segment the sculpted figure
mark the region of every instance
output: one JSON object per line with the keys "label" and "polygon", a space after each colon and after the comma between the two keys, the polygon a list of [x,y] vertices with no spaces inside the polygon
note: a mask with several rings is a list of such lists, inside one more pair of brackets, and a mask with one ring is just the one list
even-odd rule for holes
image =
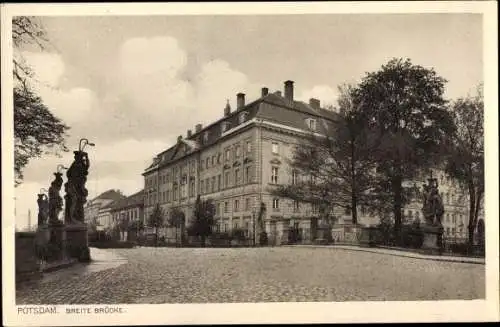
{"label": "sculpted figure", "polygon": [[55,178],[51,185],[49,189],[49,222],[54,222],[58,221],[59,214],[62,209],[62,199],[60,195],[60,191],[63,183],[62,174],[58,172],[54,174]]}
{"label": "sculpted figure", "polygon": [[37,205],[38,203],[38,223],[37,221],[38,226],[40,226],[46,223],[47,217],[47,205],[48,201],[47,200],[47,196],[44,194],[38,194]]}
{"label": "sculpted figure", "polygon": [[68,182],[67,184],[69,200],[69,218],[72,222],[74,220],[80,222],[84,222],[84,212],[83,207],[85,203],[88,192],[85,185],[87,179],[88,171],[90,165],[87,153],[82,151],[74,151],[74,161],[67,172]]}
{"label": "sculpted figure", "polygon": [[430,225],[441,226],[441,219],[444,213],[444,208],[441,197],[438,190],[437,179],[429,179],[429,184],[424,186],[424,196],[423,213],[426,223]]}

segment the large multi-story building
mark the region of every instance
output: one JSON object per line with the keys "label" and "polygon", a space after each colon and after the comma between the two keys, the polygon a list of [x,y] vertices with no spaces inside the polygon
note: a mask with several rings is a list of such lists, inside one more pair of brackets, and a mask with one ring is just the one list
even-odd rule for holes
{"label": "large multi-story building", "polygon": [[311,206],[272,196],[270,191],[273,186],[293,182],[294,174],[290,171],[288,160],[305,135],[312,133],[325,133],[333,124],[337,116],[336,112],[321,108],[319,99],[311,99],[308,104],[294,99],[293,81],[286,81],[283,96],[280,91],[269,93],[267,88],[263,88],[260,98],[248,104],[245,103],[245,95],[241,93],[237,94],[237,108],[232,112],[229,104],[225,106],[222,118],[204,128],[199,123],[195,128],[194,134],[188,129],[186,137],[179,136],[176,144],[155,157],[153,163],[143,174],[145,181],[145,214],[149,215],[156,204],[160,204],[167,212],[174,206],[184,211],[189,224],[197,194],[203,199],[210,198],[215,201],[216,208],[217,228],[221,231],[229,231],[236,228],[244,228],[251,237],[253,233],[253,226],[260,204],[264,203],[266,207],[264,221],[266,230],[271,239],[278,244],[292,225],[303,231],[303,238],[311,238],[316,226],[318,213]]}
{"label": "large multi-story building", "polygon": [[[154,157],[153,162],[144,172],[144,215],[148,217],[157,203],[168,213],[174,207],[184,210],[188,222],[192,218],[194,205],[198,194],[203,199],[211,198],[215,201],[217,226],[220,231],[230,231],[236,228],[243,228],[250,237],[255,236],[253,227],[261,202],[266,206],[264,223],[271,242],[278,244],[285,238],[290,227],[299,228],[304,240],[315,239],[318,221],[318,210],[313,206],[273,196],[271,190],[275,185],[293,183],[297,177],[289,166],[288,161],[305,136],[311,133],[322,134],[332,127],[338,117],[336,112],[321,108],[319,99],[311,99],[306,103],[294,99],[293,81],[285,81],[283,96],[280,90],[269,94],[267,87],[262,89],[261,97],[246,105],[244,93],[237,94],[237,108],[233,112],[227,103],[222,118],[205,127],[200,124],[196,125],[194,133],[189,129],[185,136],[178,136],[177,143]],[[455,186],[449,188],[441,184],[440,188],[446,203],[445,228],[448,233],[463,231],[462,223],[465,215],[457,206],[458,197]],[[421,216],[421,201],[416,200],[405,208],[405,216],[412,219]],[[362,207],[359,211],[358,223],[372,225],[378,223],[378,217],[370,216]],[[351,224],[351,216],[348,210],[335,210],[337,224]]]}

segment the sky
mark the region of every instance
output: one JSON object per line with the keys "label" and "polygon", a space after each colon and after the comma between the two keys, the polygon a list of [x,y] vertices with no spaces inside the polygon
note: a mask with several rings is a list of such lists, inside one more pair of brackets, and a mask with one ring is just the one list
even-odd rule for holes
{"label": "sky", "polygon": [[51,44],[46,50],[22,49],[22,54],[36,73],[35,88],[51,111],[71,127],[68,133],[67,144],[71,151],[60,157],[49,155],[31,160],[24,171],[24,183],[15,189],[16,225],[20,229],[28,225],[28,212],[31,211],[31,224],[36,224],[37,206],[36,195],[42,187],[48,189],[58,163],[69,167],[80,138],[86,137],[97,146],[87,149],[91,164],[87,185],[90,199],[109,189],[119,189],[128,196],[141,189],[144,183],[141,174],[156,154],[173,145],[179,135],[184,135],[198,123],[205,125],[221,117],[227,100],[235,108],[237,92],[246,93],[247,103],[259,97],[261,87],[268,87],[271,91],[283,89],[283,81],[294,80],[297,99],[307,101],[311,96],[320,99],[323,105],[336,103],[338,84],[359,82],[366,72],[376,71],[393,57],[410,58],[413,63],[432,69],[448,80],[445,97],[452,100],[472,93],[477,85],[483,81],[483,39],[481,14],[421,14],[348,14],[300,15],[162,16],[40,17]]}

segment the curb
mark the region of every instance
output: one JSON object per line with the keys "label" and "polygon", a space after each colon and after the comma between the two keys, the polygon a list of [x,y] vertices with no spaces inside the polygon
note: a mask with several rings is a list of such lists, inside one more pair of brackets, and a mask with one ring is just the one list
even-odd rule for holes
{"label": "curb", "polygon": [[342,246],[328,246],[306,245],[288,245],[286,246],[301,247],[328,248],[334,248],[349,251],[356,251],[373,253],[387,255],[410,258],[425,260],[439,261],[444,262],[464,263],[473,264],[478,264],[485,265],[485,262],[469,260],[465,259],[456,259],[433,257],[428,257],[421,255],[419,256],[415,255],[411,255],[400,253],[396,253],[382,252],[374,250],[370,250],[369,248],[365,248],[349,247],[349,248]]}
{"label": "curb", "polygon": [[45,268],[42,268],[41,271],[42,273],[46,273],[56,271],[60,269],[62,269],[75,265],[79,263],[79,261],[75,260],[70,260],[72,261],[62,263],[57,265],[50,266]]}

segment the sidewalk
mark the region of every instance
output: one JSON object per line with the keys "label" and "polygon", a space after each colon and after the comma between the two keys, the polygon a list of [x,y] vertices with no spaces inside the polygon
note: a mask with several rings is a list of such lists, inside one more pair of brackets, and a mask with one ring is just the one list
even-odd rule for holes
{"label": "sidewalk", "polygon": [[396,249],[363,247],[351,245],[289,245],[287,246],[300,247],[325,248],[332,248],[344,250],[355,251],[368,252],[389,255],[411,258],[429,260],[449,262],[465,263],[480,264],[485,264],[485,258],[463,257],[456,256],[438,255],[428,255],[400,250]]}

